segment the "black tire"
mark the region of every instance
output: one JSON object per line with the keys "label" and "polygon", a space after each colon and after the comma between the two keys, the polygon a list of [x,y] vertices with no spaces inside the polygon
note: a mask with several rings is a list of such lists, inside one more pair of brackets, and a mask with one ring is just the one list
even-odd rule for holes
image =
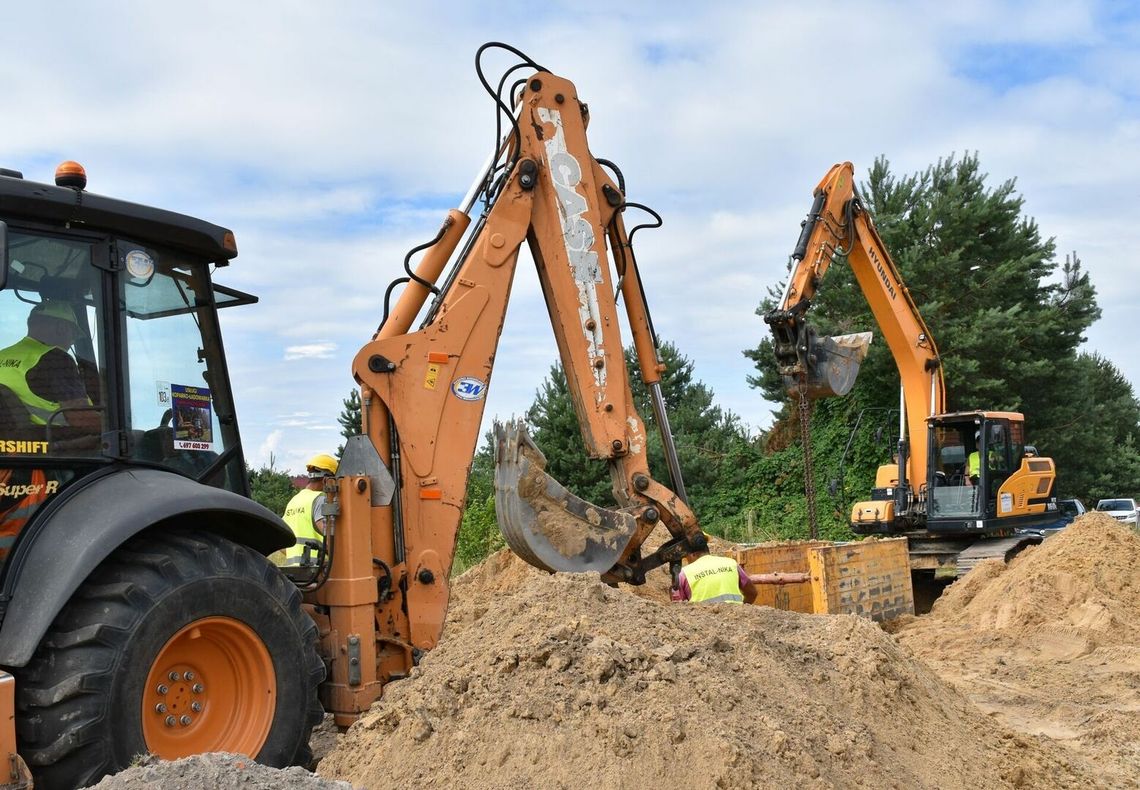
{"label": "black tire", "polygon": [[232,618],[248,626],[268,651],[277,685],[276,705],[268,735],[255,760],[280,768],[310,760],[309,735],[324,715],[316,693],[326,671],[317,651],[317,628],[301,607],[301,593],[259,553],[209,533],[156,534],[152,531],[122,545],[92,573],[61,611],[28,665],[17,671],[17,732],[20,752],[31,768],[38,790],[83,787],[129,766],[136,757],[149,751],[143,735],[143,688],[148,672],[170,637],[188,624],[208,617]]}

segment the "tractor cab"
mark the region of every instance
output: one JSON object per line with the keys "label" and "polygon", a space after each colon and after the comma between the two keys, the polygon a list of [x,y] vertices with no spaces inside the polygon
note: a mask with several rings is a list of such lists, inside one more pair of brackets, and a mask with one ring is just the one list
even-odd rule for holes
{"label": "tractor cab", "polygon": [[248,495],[248,485],[216,312],[218,308],[256,302],[255,297],[211,283],[210,266],[225,266],[237,253],[231,232],[197,219],[87,193],[76,177],[83,171],[72,163],[55,186],[27,181],[14,171],[0,171],[0,559],[5,558],[33,513],[73,481],[109,466],[129,464],[166,469],[214,487]]}
{"label": "tractor cab", "polygon": [[1036,451],[1025,443],[1023,414],[1011,412],[958,412],[929,418],[929,478],[927,482],[929,500],[927,529],[932,532],[1003,534],[1044,513],[1051,498],[1054,473],[1051,459],[1036,458]]}

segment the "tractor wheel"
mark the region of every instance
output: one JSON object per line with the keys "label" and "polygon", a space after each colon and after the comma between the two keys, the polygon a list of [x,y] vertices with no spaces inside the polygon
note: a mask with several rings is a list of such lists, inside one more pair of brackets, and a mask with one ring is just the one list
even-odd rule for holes
{"label": "tractor wheel", "polygon": [[59,614],[30,663],[17,673],[17,723],[19,750],[33,771],[37,789],[82,787],[127,767],[143,753],[173,759],[208,751],[240,752],[275,768],[308,761],[310,731],[323,717],[316,690],[326,671],[317,651],[317,628],[301,608],[300,592],[274,567],[253,550],[208,533],[149,533],[127,542],[97,568]]}

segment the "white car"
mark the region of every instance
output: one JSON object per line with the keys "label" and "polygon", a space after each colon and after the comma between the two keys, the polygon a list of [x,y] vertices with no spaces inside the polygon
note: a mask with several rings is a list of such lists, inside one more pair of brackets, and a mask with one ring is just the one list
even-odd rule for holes
{"label": "white car", "polygon": [[1103,512],[1118,520],[1136,528],[1138,519],[1138,510],[1136,500],[1129,498],[1117,498],[1113,499],[1103,499],[1098,501],[1095,510]]}

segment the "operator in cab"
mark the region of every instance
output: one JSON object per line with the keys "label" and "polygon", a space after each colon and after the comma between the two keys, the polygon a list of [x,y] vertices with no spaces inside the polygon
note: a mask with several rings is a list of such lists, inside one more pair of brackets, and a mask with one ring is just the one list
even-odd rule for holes
{"label": "operator in cab", "polygon": [[706,536],[702,534],[695,543],[694,549],[687,557],[688,563],[679,573],[676,586],[672,592],[672,600],[708,603],[730,603],[734,604],[751,603],[756,599],[758,590],[750,576],[735,560],[710,554]]}
{"label": "operator in cab", "polygon": [[284,520],[292,530],[297,540],[295,545],[286,549],[279,564],[287,566],[304,564],[307,544],[312,556],[312,542],[322,544],[325,532],[325,518],[323,510],[325,501],[324,479],[335,476],[338,466],[338,461],[329,454],[317,454],[305,464],[309,482],[289,502],[283,515]]}
{"label": "operator in cab", "polygon": [[27,336],[16,343],[0,351],[0,383],[16,396],[27,411],[26,418],[29,426],[46,425],[50,419],[54,427],[66,425],[94,433],[100,430],[101,419],[98,412],[85,408],[92,405],[76,360],[68,353],[78,337],[79,327],[72,305],[64,301],[48,300],[36,304],[29,313]]}

